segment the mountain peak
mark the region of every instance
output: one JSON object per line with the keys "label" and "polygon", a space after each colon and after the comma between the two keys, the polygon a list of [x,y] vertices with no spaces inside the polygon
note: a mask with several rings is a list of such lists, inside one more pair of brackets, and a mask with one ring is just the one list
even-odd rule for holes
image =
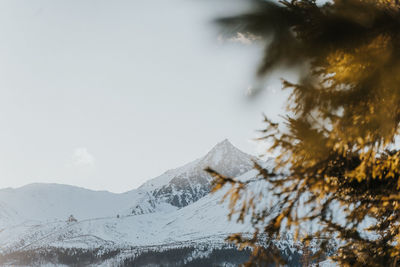
{"label": "mountain peak", "polygon": [[224,157],[226,157],[230,155],[232,156],[247,157],[252,157],[243,152],[232,144],[228,139],[224,139],[224,140],[216,144],[206,155],[203,159],[208,159],[213,158],[215,162],[216,163],[217,163]]}
{"label": "mountain peak", "polygon": [[249,166],[253,166],[252,161],[253,157],[243,152],[239,149],[234,146],[228,139],[225,139],[216,145],[208,152],[206,156],[202,158],[200,165],[204,167],[210,167],[218,171],[225,172],[226,175],[232,175],[234,176],[242,172],[241,169],[248,170]]}
{"label": "mountain peak", "polygon": [[227,154],[232,153],[239,152],[243,153],[231,143],[228,139],[224,139],[224,140],[218,143],[209,151],[205,157],[216,156],[218,158]]}
{"label": "mountain peak", "polygon": [[225,139],[217,144],[204,156],[179,168],[174,169],[166,172],[160,176],[148,181],[140,187],[140,190],[147,192],[145,197],[150,199],[144,203],[148,206],[142,205],[138,205],[131,209],[131,214],[139,214],[155,212],[155,209],[162,204],[167,204],[175,209],[184,207],[198,200],[206,195],[210,192],[212,176],[204,170],[208,167],[224,175],[232,177],[236,177],[252,169],[254,164],[253,163],[254,157],[243,152],[230,143],[229,139]]}
{"label": "mountain peak", "polygon": [[223,140],[215,145],[212,150],[215,149],[226,147],[234,147],[234,146],[227,138]]}

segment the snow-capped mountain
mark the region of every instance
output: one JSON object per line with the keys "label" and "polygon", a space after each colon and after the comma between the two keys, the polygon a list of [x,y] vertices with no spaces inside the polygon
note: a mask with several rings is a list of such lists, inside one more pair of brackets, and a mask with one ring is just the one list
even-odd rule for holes
{"label": "snow-capped mountain", "polygon": [[143,196],[130,209],[130,214],[141,214],[154,212],[161,209],[167,209],[168,207],[172,210],[181,208],[195,202],[209,193],[211,184],[212,178],[204,169],[210,167],[227,176],[236,177],[252,169],[254,165],[253,161],[255,158],[241,151],[232,145],[227,139],[217,144],[217,145],[203,157],[176,169],[170,170],[160,176],[150,180],[142,185],[135,193]]}
{"label": "snow-capped mountain", "polygon": [[[77,218],[84,219],[113,216],[116,212],[116,207],[129,207],[132,202],[132,196],[128,194],[116,194],[105,191],[95,191],[73,186],[56,184],[31,184],[15,189],[8,188],[0,190],[0,227],[4,226],[4,224],[31,221],[49,221],[59,219],[65,219],[72,214]],[[3,216],[4,212],[9,216]]]}
{"label": "snow-capped mountain", "polygon": [[251,169],[253,165],[252,156],[242,152],[231,144],[227,139],[218,144],[205,156],[181,167],[166,172],[160,176],[150,180],[137,189],[119,194],[103,191],[95,191],[69,185],[51,184],[31,184],[16,189],[8,188],[0,190],[0,227],[9,224],[21,223],[25,221],[41,221],[64,220],[72,214],[77,218],[81,220],[122,215],[152,213],[158,211],[166,212],[178,209],[193,203],[209,193],[211,180],[211,176],[203,170],[207,167],[211,167],[227,175],[238,176]]}
{"label": "snow-capped mountain", "polygon": [[[113,247],[117,245],[121,247],[162,245],[170,243],[201,239],[209,237],[223,241],[227,233],[244,232],[250,231],[249,225],[239,224],[233,221],[227,221],[227,215],[229,211],[226,204],[218,204],[226,190],[222,190],[214,194],[209,194],[197,201],[180,209],[167,212],[157,212],[139,215],[124,215],[101,218],[94,218],[69,222],[65,220],[50,222],[43,224],[35,224],[25,223],[4,229],[0,234],[0,249],[33,249],[45,246],[85,248],[106,247]],[[245,174],[240,178],[255,177],[255,170]]]}
{"label": "snow-capped mountain", "polygon": [[[236,265],[246,258],[240,252],[226,244],[224,240],[228,234],[239,232],[251,233],[252,229],[249,222],[242,224],[235,221],[227,221],[228,209],[227,204],[220,202],[228,187],[210,195],[211,176],[203,170],[210,167],[225,175],[246,180],[255,178],[259,173],[253,168],[255,158],[235,148],[227,139],[218,144],[203,157],[176,169],[170,170],[160,176],[150,180],[138,188],[121,194],[116,194],[103,191],[94,191],[71,186],[52,184],[34,184],[15,189],[0,189],[0,265],[17,263],[29,265],[45,263],[62,264],[76,264],[87,265],[91,264],[109,266],[135,266],[144,262],[155,265],[153,253],[177,253],[182,256],[171,265],[191,265],[195,262],[203,260],[212,254],[214,261],[209,263],[215,264],[215,253],[220,256],[218,263]],[[291,254],[295,253],[295,244],[286,240],[280,242]],[[249,185],[255,190],[263,190],[256,180]],[[66,220],[71,213],[77,220]],[[230,255],[227,263],[225,254]],[[149,256],[144,260],[145,255]]]}
{"label": "snow-capped mountain", "polygon": [[[138,215],[124,215],[102,218],[96,218],[69,222],[64,220],[38,224],[24,223],[3,229],[0,233],[0,264],[14,262],[19,255],[17,262],[24,263],[25,256],[29,255],[28,265],[32,263],[31,258],[36,259],[35,263],[46,262],[59,263],[59,259],[82,257],[88,254],[93,254],[89,262],[93,263],[93,258],[99,261],[93,265],[98,266],[142,266],[135,264],[135,260],[150,252],[146,261],[153,260],[163,253],[173,251],[180,254],[189,249],[190,253],[184,255],[183,262],[173,263],[169,266],[196,266],[194,262],[199,261],[203,263],[197,266],[214,266],[215,261],[213,253],[227,253],[216,266],[235,266],[247,259],[249,251],[240,257],[241,253],[225,242],[225,238],[230,234],[239,232],[251,234],[252,229],[248,221],[244,224],[226,220],[229,212],[227,203],[221,204],[221,199],[228,187],[213,194],[208,194],[197,201],[182,208],[167,212],[162,211]],[[296,255],[297,245],[290,239],[277,240],[277,244],[290,255]],[[237,178],[244,180],[252,179],[258,175],[257,171],[251,170]],[[259,183],[255,182],[251,185],[254,190],[262,190]],[[211,255],[214,260],[204,265],[205,258],[210,260]],[[127,265],[121,264],[130,260],[134,262]],[[73,262],[63,261],[61,263],[68,264]],[[241,260],[236,260],[237,256]],[[38,259],[37,254],[41,255]],[[98,259],[96,255],[100,255]]]}

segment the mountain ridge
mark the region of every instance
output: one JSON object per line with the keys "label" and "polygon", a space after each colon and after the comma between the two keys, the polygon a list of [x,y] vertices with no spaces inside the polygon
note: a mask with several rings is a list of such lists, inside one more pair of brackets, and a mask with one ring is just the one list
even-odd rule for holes
{"label": "mountain ridge", "polygon": [[[108,255],[115,252],[122,258],[114,259],[119,262],[129,257],[136,257],[142,248],[151,247],[163,250],[173,244],[184,247],[188,245],[201,248],[204,241],[213,247],[225,246],[225,238],[229,233],[244,232],[250,233],[252,229],[250,221],[246,220],[243,224],[235,222],[235,217],[230,221],[226,220],[229,212],[227,203],[221,204],[220,202],[228,187],[210,195],[212,177],[203,168],[210,167],[228,176],[234,176],[242,180],[254,180],[254,190],[262,190],[254,179],[258,174],[253,165],[256,158],[241,151],[232,145],[227,139],[216,145],[204,156],[180,167],[165,172],[161,175],[148,181],[140,187],[123,193],[113,193],[106,191],[96,191],[67,185],[47,184],[36,184],[16,189],[0,191],[0,216],[7,213],[1,208],[8,205],[16,210],[18,214],[24,213],[21,219],[12,220],[8,223],[0,222],[0,265],[3,255],[20,255],[17,253],[45,253],[50,250],[54,253],[73,253],[69,257],[80,251],[85,255],[90,252],[96,254],[99,249]],[[56,192],[45,192],[48,187],[63,189]],[[10,205],[5,197],[14,193],[14,197],[7,200],[18,203]],[[17,205],[33,205],[27,210]],[[33,188],[42,189],[33,192],[28,191]],[[125,255],[120,251],[132,251]],[[73,214],[73,221],[67,218]],[[17,194],[22,191],[25,195]],[[41,205],[35,207],[35,203]]]}
{"label": "mountain ridge", "polygon": [[[8,219],[0,218],[0,226],[26,220],[36,221],[47,220],[63,220],[72,214],[79,219],[86,219],[97,217],[117,216],[115,214],[140,214],[179,209],[192,203],[209,193],[212,178],[204,170],[205,166],[216,167],[226,156],[231,163],[220,169],[221,173],[231,172],[230,174],[240,175],[251,168],[254,157],[242,152],[225,139],[217,144],[204,156],[177,168],[168,170],[161,175],[147,181],[138,188],[121,193],[115,193],[104,190],[94,190],[72,185],[53,183],[33,183],[16,188],[8,188],[0,189],[0,214],[7,214]],[[242,169],[238,169],[236,165],[241,165]]]}

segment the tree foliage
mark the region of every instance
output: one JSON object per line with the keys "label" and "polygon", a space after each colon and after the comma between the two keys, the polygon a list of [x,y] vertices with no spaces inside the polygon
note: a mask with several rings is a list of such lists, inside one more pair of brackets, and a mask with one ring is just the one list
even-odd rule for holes
{"label": "tree foliage", "polygon": [[[287,101],[288,114],[284,123],[275,123],[265,117],[266,128],[262,138],[270,141],[271,145],[268,149],[277,154],[274,170],[270,172],[257,164],[261,177],[277,200],[272,204],[277,212],[271,215],[257,208],[256,194],[251,198],[242,199],[243,208],[237,210],[231,204],[231,213],[238,213],[239,220],[248,213],[252,215],[256,232],[253,238],[247,239],[237,234],[229,239],[245,246],[250,245],[255,247],[254,253],[257,259],[280,261],[279,256],[264,253],[257,240],[257,234],[262,233],[273,239],[288,231],[300,232],[305,225],[317,225],[316,229],[307,231],[307,235],[300,235],[303,241],[337,239],[339,246],[332,259],[343,266],[395,266],[400,264],[400,152],[395,144],[399,134],[400,110],[400,5],[395,0],[340,0],[319,4],[312,0],[299,0],[275,2],[260,0],[254,0],[247,13],[217,20],[219,24],[232,33],[250,34],[265,40],[265,51],[257,73],[260,78],[277,68],[288,67],[296,69],[301,77],[295,84],[283,79],[283,90],[290,90],[291,94]],[[209,170],[216,179],[214,190],[227,186],[233,187],[229,192],[231,201],[237,204],[248,188],[248,183]],[[319,247],[321,253],[326,253],[328,241],[322,241]]]}

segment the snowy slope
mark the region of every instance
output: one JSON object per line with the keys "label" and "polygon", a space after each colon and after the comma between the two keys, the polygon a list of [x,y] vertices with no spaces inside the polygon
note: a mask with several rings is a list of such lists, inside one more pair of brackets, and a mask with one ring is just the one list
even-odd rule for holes
{"label": "snowy slope", "polygon": [[113,216],[120,214],[142,214],[163,211],[174,211],[196,201],[209,193],[211,180],[210,175],[205,172],[204,168],[209,166],[215,168],[225,174],[237,176],[253,168],[252,157],[235,148],[227,139],[218,144],[205,156],[182,167],[167,171],[162,175],[147,182],[139,188],[121,194],[117,194],[105,191],[95,191],[68,185],[52,184],[32,184],[16,189],[8,188],[0,190],[0,228],[10,225],[27,221],[41,221],[66,220],[72,214],[80,220]]}
{"label": "snowy slope", "polygon": [[[61,247],[88,248],[104,247],[119,248],[134,246],[150,246],[168,244],[187,241],[202,240],[206,238],[215,239],[221,241],[230,233],[241,232],[251,232],[250,224],[241,224],[234,221],[227,221],[228,208],[226,204],[219,203],[226,190],[221,190],[214,194],[209,194],[196,202],[181,209],[170,212],[158,212],[140,215],[133,215],[127,216],[89,219],[76,222],[59,221],[43,224],[36,224],[26,223],[16,226],[7,228],[0,232],[0,247],[2,251],[27,249],[31,249],[48,246]],[[256,172],[250,171],[241,177],[255,177]]]}
{"label": "snowy slope", "polygon": [[[11,255],[15,252],[28,253],[35,251],[42,253],[49,251],[57,255],[66,249],[77,249],[78,252],[73,252],[72,257],[80,251],[90,251],[95,254],[102,253],[117,252],[112,257],[97,263],[92,266],[117,266],[126,259],[135,258],[149,251],[159,253],[173,249],[189,250],[194,249],[193,254],[184,259],[188,260],[210,256],[215,249],[220,250],[228,246],[224,239],[230,234],[240,232],[250,234],[253,230],[248,219],[243,223],[237,223],[234,217],[232,221],[227,221],[228,209],[227,203],[221,204],[221,199],[229,188],[225,188],[213,194],[209,194],[197,201],[180,209],[166,212],[162,211],[139,215],[127,215],[118,217],[96,218],[71,222],[59,221],[43,224],[35,224],[27,223],[7,228],[0,232],[0,263],[2,255]],[[273,242],[276,246],[290,256],[298,254],[299,246],[290,236],[286,236]],[[257,175],[257,171],[252,170],[237,178],[244,180],[253,180]],[[264,190],[259,181],[254,181],[249,185],[253,191]]]}
{"label": "snowy slope", "polygon": [[[67,219],[69,215],[73,214],[76,218],[83,219],[111,216],[117,213],[116,207],[129,207],[134,194],[116,194],[104,191],[94,191],[73,186],[54,184],[31,184],[20,188],[14,189],[9,188],[0,190],[0,227],[5,224],[27,221],[29,220],[36,221],[45,221],[59,219]],[[8,213],[8,220],[6,215],[4,213]]]}
{"label": "snowy slope", "polygon": [[[227,220],[228,210],[227,203],[219,204],[228,187],[210,195],[211,176],[203,170],[208,166],[223,174],[245,180],[252,180],[259,173],[253,169],[253,157],[242,152],[236,148],[228,141],[224,140],[203,157],[179,168],[171,170],[147,182],[137,189],[122,194],[118,194],[102,191],[94,191],[71,186],[51,184],[33,184],[21,188],[0,190],[0,254],[53,248],[66,249],[70,248],[95,250],[100,248],[112,251],[159,246],[180,246],[184,244],[224,244],[224,240],[228,234],[239,232],[251,233],[252,229],[248,220],[243,224]],[[252,191],[264,190],[256,180],[250,184]],[[66,222],[67,217],[72,213],[78,222]]]}

